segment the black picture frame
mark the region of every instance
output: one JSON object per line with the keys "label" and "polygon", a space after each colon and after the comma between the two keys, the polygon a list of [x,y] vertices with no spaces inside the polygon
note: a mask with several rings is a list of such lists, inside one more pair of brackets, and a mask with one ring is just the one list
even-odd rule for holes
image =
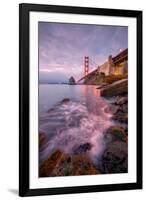
{"label": "black picture frame", "polygon": [[[121,190],[142,189],[142,11],[131,10],[109,9],[97,8],[77,7],[65,6],[51,5],[29,4],[20,4],[19,7],[19,128],[20,132],[19,137],[19,196],[52,195],[58,194],[81,193],[95,192],[112,191]],[[78,14],[111,16],[132,17],[136,18],[137,24],[137,98],[136,96],[137,102],[137,179],[136,183],[111,184],[105,185],[76,186],[70,187],[56,188],[30,189],[29,184],[29,135],[29,72],[29,58],[30,60],[29,51],[29,11],[49,12],[62,13],[69,13]]]}

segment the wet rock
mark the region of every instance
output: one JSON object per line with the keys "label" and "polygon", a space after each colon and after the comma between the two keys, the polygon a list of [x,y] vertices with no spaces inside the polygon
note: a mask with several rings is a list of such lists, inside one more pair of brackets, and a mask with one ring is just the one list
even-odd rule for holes
{"label": "wet rock", "polygon": [[70,85],[76,85],[76,81],[75,81],[74,77],[70,77],[69,82]]}
{"label": "wet rock", "polygon": [[92,148],[92,144],[88,143],[84,143],[86,144],[82,144],[77,147],[73,150],[74,154],[78,154],[83,153],[90,150]]}
{"label": "wet rock", "polygon": [[66,153],[61,152],[60,150],[56,150],[48,159],[44,161],[40,167],[39,174],[40,177],[44,177],[51,176],[49,177],[56,176],[66,176],[83,175],[100,174],[100,171],[93,165],[88,157],[82,154],[75,155],[71,155]]}
{"label": "wet rock", "polygon": [[126,79],[122,79],[124,80],[117,81],[113,83],[102,89],[101,90],[101,96],[109,97],[113,97],[114,96],[126,94],[128,90],[128,80]]}
{"label": "wet rock", "polygon": [[126,142],[127,140],[127,136],[125,132],[125,129],[123,127],[119,126],[111,126],[111,127],[107,129],[104,133],[104,138],[107,144],[109,145],[109,143],[117,141],[121,141]]}
{"label": "wet rock", "polygon": [[105,111],[103,112],[114,114],[119,110],[119,106],[118,106],[111,104],[103,110]]}
{"label": "wet rock", "polygon": [[123,96],[118,96],[116,97],[114,102],[110,105],[115,106],[116,106],[116,109],[112,112],[113,116],[112,119],[118,121],[118,122],[127,124],[128,122],[128,99],[127,94],[125,97],[125,95]]}
{"label": "wet rock", "polygon": [[121,114],[129,112],[128,111],[128,104],[127,103],[125,104],[116,106],[117,108],[117,110],[114,110],[116,111],[111,114]]}
{"label": "wet rock", "polygon": [[113,120],[118,121],[122,123],[128,124],[128,113],[120,112],[120,111],[116,113],[112,118]]}
{"label": "wet rock", "polygon": [[70,99],[69,98],[65,98],[60,102],[62,103],[66,103],[70,102]]}
{"label": "wet rock", "polygon": [[125,126],[124,129],[127,136],[128,134],[128,126]]}
{"label": "wet rock", "polygon": [[127,137],[127,133],[126,128],[124,128],[121,126],[115,125],[117,126],[112,126],[107,129],[104,133],[104,137],[106,144],[106,148],[102,156],[101,162],[102,164],[102,169],[103,173],[126,173],[128,169],[128,151],[127,142],[128,138]]}
{"label": "wet rock", "polygon": [[121,110],[125,113],[129,112],[128,111],[128,104],[126,103],[121,106]]}
{"label": "wet rock", "polygon": [[105,83],[101,83],[100,86],[99,86],[95,89],[101,89],[107,86],[109,84]]}
{"label": "wet rock", "polygon": [[104,153],[102,157],[102,166],[105,173],[126,173],[128,170],[128,152],[127,143],[120,141],[116,141],[112,143],[107,147],[107,148]]}
{"label": "wet rock", "polygon": [[41,177],[45,177],[50,176],[50,175],[53,171],[62,155],[62,152],[59,150],[55,150],[57,151],[53,152],[51,156],[46,160],[42,163],[39,169],[39,176]]}
{"label": "wet rock", "polygon": [[90,159],[83,155],[76,155],[70,156],[66,154],[64,154],[64,155],[54,171],[53,172],[52,176],[70,176],[81,175],[85,175],[100,174],[100,171],[96,169],[94,165],[91,163]]}
{"label": "wet rock", "polygon": [[127,103],[128,101],[128,97],[126,96],[119,97],[119,95],[116,99],[115,103],[118,105],[122,105]]}
{"label": "wet rock", "polygon": [[46,136],[45,131],[44,133],[41,129],[39,132],[39,148],[41,148],[44,144],[46,140]]}
{"label": "wet rock", "polygon": [[50,112],[54,112],[55,110],[55,108],[51,108],[47,111]]}

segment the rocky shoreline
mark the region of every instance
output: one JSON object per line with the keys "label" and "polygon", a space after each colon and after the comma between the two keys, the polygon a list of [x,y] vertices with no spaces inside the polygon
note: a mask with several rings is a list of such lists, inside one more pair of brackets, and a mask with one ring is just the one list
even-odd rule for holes
{"label": "rocky shoreline", "polygon": [[102,159],[102,167],[105,173],[124,173],[128,172],[128,80],[126,79],[122,79],[124,80],[117,81],[101,89],[101,95],[106,97],[113,98],[113,102],[104,111],[112,114],[111,120],[112,120],[118,123],[118,125],[112,126],[107,129],[104,134],[104,136],[106,143],[106,148],[103,154]]}
{"label": "rocky shoreline", "polygon": [[107,129],[104,134],[104,136],[106,143],[106,148],[103,154],[102,159],[102,166],[105,173],[124,173],[128,172],[128,100],[127,96],[117,96],[114,101],[109,107],[106,111],[111,112],[113,116],[112,115],[111,119],[119,123],[119,125],[112,126]]}
{"label": "rocky shoreline", "polygon": [[97,167],[93,165],[90,159],[86,155],[82,154],[76,154],[72,155],[65,153],[58,149],[54,151],[50,157],[41,164],[39,171],[39,176],[42,177],[49,177],[58,176],[66,176],[83,175],[96,174],[100,174],[100,171],[95,168]]}
{"label": "rocky shoreline", "polygon": [[[128,83],[126,79],[125,81],[121,81],[116,84],[105,86],[101,90],[101,95],[107,97],[113,98],[112,103],[106,108],[105,108],[104,112],[112,114],[111,120],[117,125],[111,126],[107,129],[103,133],[106,146],[97,166],[92,162],[87,152],[92,148],[92,144],[88,143],[84,143],[80,145],[74,149],[73,154],[66,153],[59,149],[55,149],[49,157],[40,164],[39,171],[39,177],[67,176],[82,175],[104,174],[117,173],[128,173],[128,98],[127,94],[128,88]],[[39,133],[39,146],[40,152],[45,144],[45,133],[41,131]],[[70,99],[64,99],[61,103],[67,103]]]}

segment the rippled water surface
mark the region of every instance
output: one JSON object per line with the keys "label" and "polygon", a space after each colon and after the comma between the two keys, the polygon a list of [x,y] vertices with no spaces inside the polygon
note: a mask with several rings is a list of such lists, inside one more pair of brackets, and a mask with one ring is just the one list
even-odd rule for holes
{"label": "rippled water surface", "polygon": [[[95,88],[98,86],[76,85],[58,85],[41,84],[39,87],[39,129],[43,130],[47,135],[47,142],[43,149],[40,153],[40,161],[46,159],[51,153],[55,149],[60,149],[68,153],[72,153],[75,148],[82,144],[88,143],[92,144],[92,148],[88,153],[93,161],[98,160],[104,148],[103,131],[113,123],[110,120],[110,114],[104,113],[104,108],[107,107],[110,102],[106,99],[100,96],[100,91]],[[70,98],[70,101],[66,102],[61,101],[66,98]]]}

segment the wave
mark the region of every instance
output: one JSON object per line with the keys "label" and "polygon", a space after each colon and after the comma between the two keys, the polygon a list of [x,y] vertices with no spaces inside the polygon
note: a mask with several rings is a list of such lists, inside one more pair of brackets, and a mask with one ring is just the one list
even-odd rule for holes
{"label": "wave", "polygon": [[91,144],[92,148],[88,152],[88,153],[93,161],[99,159],[105,147],[104,139],[103,138],[103,134],[104,130],[110,126],[112,122],[110,120],[110,115],[104,112],[104,108],[100,105],[94,109],[98,110],[97,114],[89,111],[87,107],[85,102],[79,102],[69,101],[65,103],[60,103],[55,106],[42,116],[41,117],[41,122],[42,126],[41,127],[47,134],[48,140],[43,149],[40,153],[40,161],[45,159],[51,154],[54,149],[58,149],[62,150],[67,153],[73,154],[76,148],[83,144]]}

